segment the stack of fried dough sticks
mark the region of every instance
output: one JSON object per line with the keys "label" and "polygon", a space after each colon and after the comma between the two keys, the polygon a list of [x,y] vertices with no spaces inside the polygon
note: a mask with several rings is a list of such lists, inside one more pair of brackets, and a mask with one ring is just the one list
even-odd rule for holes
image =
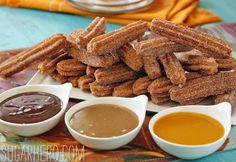
{"label": "stack of fried dough sticks", "polygon": [[156,104],[161,104],[170,100],[183,104],[196,104],[210,96],[214,96],[215,103],[227,101],[235,106],[236,74],[234,70],[236,66],[236,60],[230,56],[231,52],[231,48],[224,41],[209,34],[201,32],[185,26],[175,24],[165,20],[153,19],[150,28],[154,36],[150,39],[144,34],[148,29],[147,22],[141,20],[127,25],[117,30],[105,34],[106,22],[104,18],[97,17],[92,22],[85,30],[80,29],[73,31],[70,35],[60,34],[56,34],[50,37],[38,44],[26,50],[7,60],[0,65],[0,74],[5,77],[10,76],[28,67],[32,64],[39,63],[38,68],[41,73],[49,75],[60,83],[71,82],[74,86],[98,96],[108,96],[110,95],[127,97],[144,94],[150,95],[152,102]]}

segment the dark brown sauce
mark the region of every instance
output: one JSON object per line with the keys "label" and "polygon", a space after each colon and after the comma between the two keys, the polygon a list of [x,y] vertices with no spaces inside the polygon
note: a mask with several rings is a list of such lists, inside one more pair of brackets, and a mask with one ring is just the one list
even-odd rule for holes
{"label": "dark brown sauce", "polygon": [[129,132],[138,126],[138,118],[136,114],[130,110],[128,108],[116,105],[110,104],[97,104],[95,105],[89,106],[84,108],[80,110],[75,113],[74,114],[70,120],[70,123],[73,129],[80,133],[88,136],[97,137],[110,137],[117,136],[128,133]]}
{"label": "dark brown sauce", "polygon": [[21,93],[10,97],[6,99],[0,103],[0,119],[10,122],[15,123],[34,123],[38,122],[43,121],[50,118],[55,115],[61,110],[62,104],[61,100],[56,96],[48,93],[42,92],[27,92],[25,93]]}

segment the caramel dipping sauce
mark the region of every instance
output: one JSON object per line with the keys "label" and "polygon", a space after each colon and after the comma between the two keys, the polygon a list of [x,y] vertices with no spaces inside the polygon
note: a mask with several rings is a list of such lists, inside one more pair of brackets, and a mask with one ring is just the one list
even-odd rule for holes
{"label": "caramel dipping sauce", "polygon": [[177,113],[172,113],[162,117],[155,122],[153,129],[155,134],[161,138],[167,141],[179,144],[188,145],[199,145],[211,143],[221,138],[224,134],[224,128],[220,122],[219,122],[215,119],[207,115],[202,114],[198,113],[186,112],[175,112]]}
{"label": "caramel dipping sauce", "polygon": [[57,114],[61,109],[62,105],[62,103],[60,99],[56,96],[48,93],[42,92],[28,92],[24,93],[21,93],[10,97],[6,99],[0,103],[0,119],[10,122],[23,124],[24,123],[34,123],[42,121],[50,118]]}
{"label": "caramel dipping sauce", "polygon": [[71,127],[76,131],[84,135],[94,137],[99,137],[104,138],[108,137],[119,136],[127,133],[137,127],[139,122],[136,114],[130,110],[124,107],[116,105],[110,104],[95,104],[97,105],[92,105],[84,108],[78,111],[74,114],[70,120]]}

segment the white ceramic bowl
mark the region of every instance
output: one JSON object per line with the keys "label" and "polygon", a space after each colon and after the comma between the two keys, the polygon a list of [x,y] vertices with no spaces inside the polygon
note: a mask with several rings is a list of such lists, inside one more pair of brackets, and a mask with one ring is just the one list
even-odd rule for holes
{"label": "white ceramic bowl", "polygon": [[[148,99],[145,95],[143,95],[136,97],[132,98],[112,97],[103,97],[95,99],[93,99],[81,102],[75,105],[69,109],[66,113],[65,118],[65,122],[68,129],[72,136],[81,143],[86,146],[94,149],[103,150],[108,150],[115,149],[124,145],[128,143],[135,138],[138,133],[139,132],[144,121],[146,110],[146,106]],[[83,108],[91,105],[95,105],[96,104],[113,104],[123,106],[134,112],[137,115],[139,122],[137,127],[131,131],[125,134],[119,136],[103,138],[92,137],[81,134],[73,129],[70,124],[70,120],[73,114]]]}
{"label": "white ceramic bowl", "polygon": [[31,85],[23,86],[7,90],[1,94],[0,95],[0,102],[12,96],[20,93],[36,91],[39,92],[44,92],[52,94],[58,97],[62,102],[62,107],[60,111],[54,116],[46,120],[39,122],[35,123],[23,124],[8,122],[0,119],[0,127],[4,129],[6,131],[11,132],[17,135],[24,136],[33,136],[41,134],[53,128],[59,121],[65,112],[68,102],[69,98],[69,94],[72,87],[71,83],[65,83],[67,84],[57,85]]}
{"label": "white ceramic bowl", "polygon": [[[217,105],[207,106],[198,105],[182,106],[171,108],[160,112],[151,118],[149,125],[149,130],[151,133],[152,137],[156,143],[158,145],[165,151],[177,157],[184,159],[194,159],[203,157],[208,155],[216,151],[225,141],[230,131],[231,127],[231,106],[229,103],[225,102]],[[165,140],[159,137],[155,134],[153,130],[154,124],[158,119],[168,114],[174,113],[177,112],[193,112],[200,113],[211,116],[213,118],[220,122],[223,126],[225,130],[223,137],[222,137],[216,141],[208,144],[198,145],[185,145],[173,143]]]}

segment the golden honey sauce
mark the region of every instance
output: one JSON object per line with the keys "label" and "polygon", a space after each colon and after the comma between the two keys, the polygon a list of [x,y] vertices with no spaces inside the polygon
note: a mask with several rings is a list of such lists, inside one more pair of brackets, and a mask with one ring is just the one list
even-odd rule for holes
{"label": "golden honey sauce", "polygon": [[137,127],[139,122],[136,114],[130,110],[128,108],[116,105],[110,104],[99,104],[95,105],[92,105],[84,108],[78,111],[74,114],[70,120],[70,123],[73,129],[78,132],[85,135],[93,137],[112,137],[117,136],[128,133],[129,132]]}
{"label": "golden honey sauce", "polygon": [[215,119],[207,115],[202,114],[198,113],[186,112],[175,112],[177,113],[172,113],[162,117],[155,122],[154,125],[153,129],[155,134],[161,138],[167,141],[179,144],[188,145],[198,145],[207,144],[215,141],[221,138],[224,134],[224,128],[220,122],[219,122]]}

